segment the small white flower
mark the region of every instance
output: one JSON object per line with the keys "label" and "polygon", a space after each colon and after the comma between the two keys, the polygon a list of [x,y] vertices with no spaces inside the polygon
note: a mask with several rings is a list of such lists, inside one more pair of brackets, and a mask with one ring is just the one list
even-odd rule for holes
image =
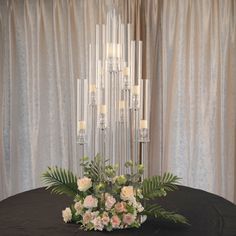
{"label": "small white flower", "polygon": [[144,208],[140,202],[138,202],[137,205],[137,210],[138,212],[142,212],[144,209]]}
{"label": "small white flower", "polygon": [[65,223],[70,222],[72,218],[72,213],[70,208],[66,208],[66,209],[62,211],[62,213],[63,219]]}
{"label": "small white flower", "polygon": [[133,205],[136,209],[137,207],[137,202],[135,197],[134,196],[130,198],[129,201],[131,204],[129,205]]}
{"label": "small white flower", "polygon": [[85,177],[77,180],[78,190],[81,191],[85,192],[86,191],[90,188],[92,187],[92,182],[90,178]]}
{"label": "small white flower", "polygon": [[97,230],[102,231],[104,227],[103,223],[102,225],[102,220],[100,216],[97,217],[91,221],[94,225],[94,230]]}

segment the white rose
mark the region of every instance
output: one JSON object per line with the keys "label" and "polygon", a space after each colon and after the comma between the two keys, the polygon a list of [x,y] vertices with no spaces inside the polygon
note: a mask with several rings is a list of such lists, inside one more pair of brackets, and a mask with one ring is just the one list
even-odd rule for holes
{"label": "white rose", "polygon": [[84,177],[85,178],[78,179],[77,182],[78,188],[79,190],[84,192],[85,191],[86,191],[90,188],[92,187],[92,182],[90,178]]}
{"label": "white rose", "polygon": [[135,199],[134,198],[134,191],[133,186],[124,186],[121,190],[120,196],[122,200],[126,201],[131,200]]}
{"label": "white rose", "polygon": [[98,202],[97,198],[93,197],[92,195],[88,195],[84,200],[83,206],[86,208],[90,209],[92,208],[96,208],[98,204]]}
{"label": "white rose", "polygon": [[70,208],[66,208],[66,209],[62,211],[62,214],[64,222],[66,223],[70,221],[71,221],[72,217],[72,213]]}

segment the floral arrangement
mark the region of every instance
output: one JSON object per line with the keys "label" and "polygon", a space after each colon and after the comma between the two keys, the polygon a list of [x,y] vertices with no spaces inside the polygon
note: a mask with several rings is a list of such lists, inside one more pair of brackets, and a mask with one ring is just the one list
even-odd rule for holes
{"label": "floral arrangement", "polygon": [[168,191],[176,190],[179,178],[167,172],[162,176],[155,176],[142,180],[143,170],[143,165],[133,163],[131,160],[125,164],[128,174],[122,175],[116,175],[118,167],[109,165],[108,161],[104,161],[98,154],[91,162],[87,158],[83,158],[81,164],[84,175],[82,178],[78,178],[71,172],[57,167],[49,168],[43,175],[43,179],[48,188],[57,194],[66,194],[73,197],[74,203],[61,212],[65,223],[70,222],[80,224],[84,230],[104,230],[111,231],[115,229],[120,229],[138,227],[145,221],[148,216],[153,216],[157,218],[167,220],[176,223],[188,224],[185,217],[174,212],[168,212],[160,206],[156,204],[149,204],[150,200],[160,197],[166,196]]}

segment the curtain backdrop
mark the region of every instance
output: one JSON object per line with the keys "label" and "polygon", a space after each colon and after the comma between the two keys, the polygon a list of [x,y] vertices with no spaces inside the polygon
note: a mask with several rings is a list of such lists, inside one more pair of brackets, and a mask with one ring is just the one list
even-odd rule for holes
{"label": "curtain backdrop", "polygon": [[86,58],[88,54],[88,43],[94,40],[95,24],[103,22],[107,10],[114,6],[118,8],[124,21],[133,23],[135,37],[144,41],[143,78],[152,80],[151,106],[151,141],[149,149],[150,159],[149,171],[152,175],[170,171],[183,178],[182,184],[210,191],[236,202],[236,83],[236,0],[119,0],[115,1],[109,0],[38,0],[0,1],[0,199],[22,191],[41,186],[40,176],[47,166],[56,165],[76,171],[79,163],[76,153],[76,78],[86,78],[87,74]]}

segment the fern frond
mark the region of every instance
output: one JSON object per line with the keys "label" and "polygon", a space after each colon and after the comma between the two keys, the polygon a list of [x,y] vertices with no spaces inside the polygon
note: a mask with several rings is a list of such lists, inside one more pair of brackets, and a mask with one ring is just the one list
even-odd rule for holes
{"label": "fern frond", "polygon": [[183,216],[174,212],[168,211],[167,211],[159,205],[153,204],[154,205],[150,205],[145,208],[144,214],[149,215],[147,216],[152,216],[161,220],[169,221],[174,223],[189,224],[186,218]]}
{"label": "fern frond", "polygon": [[42,176],[42,178],[45,185],[46,183],[47,188],[45,189],[51,189],[51,192],[57,194],[66,194],[66,195],[74,197],[77,193],[77,177],[70,171],[57,167],[48,167],[48,169]]}
{"label": "fern frond", "polygon": [[142,185],[142,193],[144,198],[147,199],[153,199],[157,197],[165,196],[167,191],[173,191],[177,189],[176,183],[177,185],[180,178],[170,173],[166,173],[162,176],[154,176],[143,180]]}

